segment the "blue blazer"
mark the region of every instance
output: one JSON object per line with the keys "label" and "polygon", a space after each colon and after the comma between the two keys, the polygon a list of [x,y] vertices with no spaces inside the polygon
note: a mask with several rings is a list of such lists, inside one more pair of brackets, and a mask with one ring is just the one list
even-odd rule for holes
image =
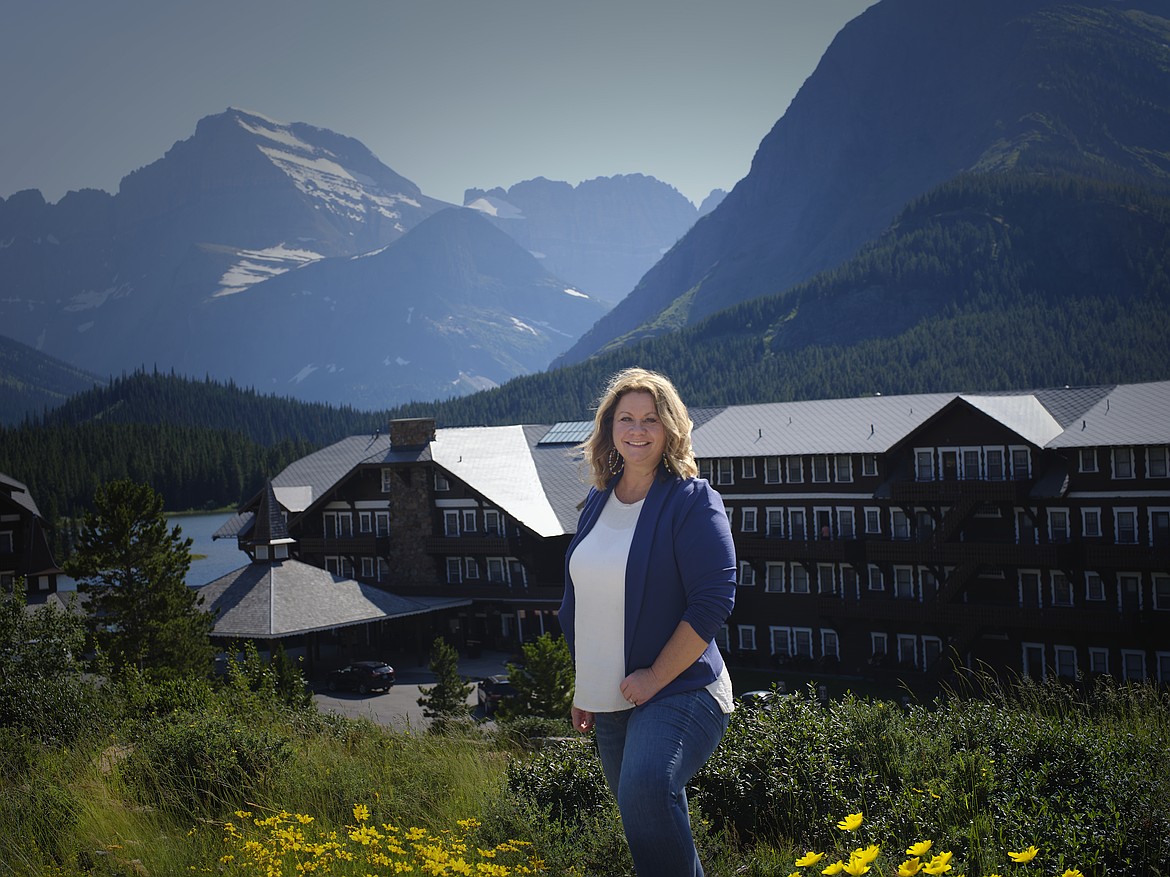
{"label": "blue blazer", "polygon": [[[661,472],[649,490],[635,529],[626,568],[625,595],[625,673],[651,666],[681,621],[685,620],[709,644],[701,657],[654,697],[705,687],[720,675],[725,664],[713,639],[733,609],[737,568],[732,534],[721,496],[703,479],[685,479]],[[558,619],[575,660],[575,591],[569,571],[569,557],[594,525],[619,479],[614,479],[603,492],[592,487],[584,504],[575,535],[566,553],[566,588]]]}

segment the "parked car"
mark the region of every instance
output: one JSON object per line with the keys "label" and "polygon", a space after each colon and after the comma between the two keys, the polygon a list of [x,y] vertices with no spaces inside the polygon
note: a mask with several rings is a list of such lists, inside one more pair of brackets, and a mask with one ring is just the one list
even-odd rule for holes
{"label": "parked car", "polygon": [[777,687],[769,690],[754,690],[741,693],[736,699],[739,705],[751,709],[761,709],[776,706],[782,699],[791,696]]}
{"label": "parked car", "polygon": [[477,700],[484,716],[493,715],[502,699],[512,696],[516,693],[514,688],[507,675],[494,675],[485,678],[478,683]]}
{"label": "parked car", "polygon": [[373,691],[388,691],[395,683],[395,670],[383,661],[355,661],[331,672],[327,676],[327,686],[330,691],[344,690],[353,691],[363,694]]}

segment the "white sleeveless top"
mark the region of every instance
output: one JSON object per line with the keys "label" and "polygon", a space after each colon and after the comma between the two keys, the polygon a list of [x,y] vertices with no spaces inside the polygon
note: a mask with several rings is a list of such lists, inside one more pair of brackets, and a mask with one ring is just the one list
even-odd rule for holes
{"label": "white sleeveless top", "polygon": [[[645,500],[625,505],[612,493],[592,529],[575,548],[568,564],[575,594],[575,629],[576,649],[574,706],[590,712],[616,712],[634,708],[620,693],[620,683],[625,677],[625,573],[634,530]],[[707,687],[725,713],[731,713],[733,706],[732,687],[726,665],[719,678]]]}

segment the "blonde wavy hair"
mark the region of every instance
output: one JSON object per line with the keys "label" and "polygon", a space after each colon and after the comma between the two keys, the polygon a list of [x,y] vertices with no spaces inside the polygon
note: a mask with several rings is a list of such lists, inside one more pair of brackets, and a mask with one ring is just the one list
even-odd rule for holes
{"label": "blonde wavy hair", "polygon": [[671,381],[661,374],[633,366],[615,373],[598,399],[591,436],[578,446],[584,457],[583,463],[588,469],[590,483],[600,490],[605,489],[613,476],[609,467],[610,452],[616,450],[612,440],[614,411],[620,399],[628,392],[647,392],[652,396],[659,419],[664,429],[666,440],[662,467],[684,479],[696,477],[698,471],[691,442],[692,422],[686,407]]}

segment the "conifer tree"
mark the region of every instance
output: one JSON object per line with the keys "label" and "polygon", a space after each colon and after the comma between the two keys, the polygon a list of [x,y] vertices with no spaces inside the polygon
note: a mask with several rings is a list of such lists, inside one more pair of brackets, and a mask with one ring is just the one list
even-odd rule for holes
{"label": "conifer tree", "polygon": [[432,646],[429,667],[436,679],[436,684],[429,688],[421,688],[417,704],[423,708],[423,716],[431,720],[431,733],[444,734],[470,726],[471,706],[466,702],[474,686],[465,684],[458,670],[458,656],[456,650],[441,637],[437,637]]}
{"label": "conifer tree", "polygon": [[162,497],[149,486],[128,480],[117,480],[97,488],[93,509],[85,515],[74,554],[65,565],[66,572],[78,581],[78,591],[89,598],[87,623],[95,644],[115,669],[133,667],[156,679],[209,673],[213,654],[209,639],[214,622],[213,615],[201,608],[202,598],[184,583],[191,561],[191,538],[184,539],[178,526],[168,531]]}
{"label": "conifer tree", "polygon": [[524,666],[508,664],[509,675],[515,694],[501,701],[499,709],[499,718],[503,720],[531,716],[553,719],[567,719],[570,715],[575,683],[572,657],[564,638],[546,633],[535,640],[523,644]]}

